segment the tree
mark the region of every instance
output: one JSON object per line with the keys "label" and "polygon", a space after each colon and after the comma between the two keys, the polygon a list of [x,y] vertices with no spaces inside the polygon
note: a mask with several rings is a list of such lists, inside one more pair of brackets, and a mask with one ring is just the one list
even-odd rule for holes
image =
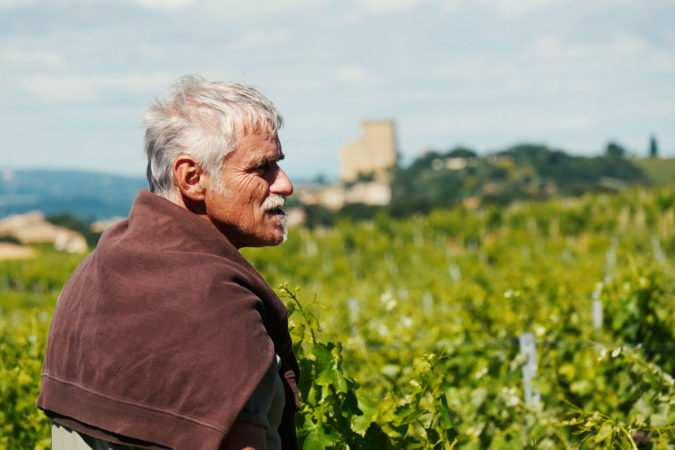
{"label": "tree", "polygon": [[658,145],[655,136],[652,135],[650,139],[650,143],[649,154],[651,158],[657,158],[658,156]]}
{"label": "tree", "polygon": [[476,152],[472,150],[465,147],[455,147],[455,148],[448,152],[446,156],[450,157],[476,158],[478,156]]}
{"label": "tree", "polygon": [[605,151],[607,156],[609,157],[622,158],[626,153],[624,148],[620,145],[614,142],[610,142],[607,146]]}
{"label": "tree", "polygon": [[71,213],[61,213],[61,214],[49,216],[46,219],[49,223],[76,231],[84,236],[87,242],[87,245],[92,247],[96,245],[102,233],[92,231],[88,224],[91,220],[83,221]]}

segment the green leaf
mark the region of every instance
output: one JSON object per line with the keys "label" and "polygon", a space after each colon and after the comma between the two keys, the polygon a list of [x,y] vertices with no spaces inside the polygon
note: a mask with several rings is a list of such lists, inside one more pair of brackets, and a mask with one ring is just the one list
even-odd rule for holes
{"label": "green leaf", "polygon": [[364,450],[375,449],[381,450],[386,450],[392,448],[392,444],[389,438],[379,425],[372,423],[366,432],[363,441],[363,445],[358,447]]}
{"label": "green leaf", "polygon": [[609,443],[613,434],[613,427],[610,423],[604,422],[598,430],[593,439],[595,443],[602,443],[604,442]]}
{"label": "green leaf", "polygon": [[358,403],[358,407],[361,412],[359,415],[355,415],[352,419],[351,429],[355,432],[362,436],[367,432],[378,412],[378,403],[374,398],[363,392],[358,392],[356,396]]}
{"label": "green leaf", "polygon": [[449,409],[445,395],[441,394],[435,401],[436,409],[439,415],[439,420],[441,427],[445,430],[452,429],[457,431],[457,426],[453,420]]}
{"label": "green leaf", "polygon": [[322,344],[318,344],[313,347],[312,352],[316,359],[316,371],[315,382],[320,385],[327,386],[332,386],[336,392],[345,393],[348,391],[348,383],[339,366],[340,356],[340,347],[331,343],[326,345]]}
{"label": "green leaf", "polygon": [[302,446],[303,450],[322,450],[326,448],[330,443],[326,438],[319,427],[314,427],[308,430],[302,441]]}

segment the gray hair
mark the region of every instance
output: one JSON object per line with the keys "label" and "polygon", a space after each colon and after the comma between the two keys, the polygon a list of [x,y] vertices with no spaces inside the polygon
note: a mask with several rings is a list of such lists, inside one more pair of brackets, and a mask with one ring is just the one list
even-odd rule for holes
{"label": "gray hair", "polygon": [[209,82],[199,75],[188,75],[179,79],[163,99],[155,101],[146,111],[143,123],[146,128],[145,139],[145,149],[147,156],[147,175],[150,191],[171,200],[177,191],[173,171],[174,161],[182,154],[192,156],[222,191],[222,183],[219,174],[224,158],[237,146],[237,134],[261,127],[267,127],[276,133],[283,124],[283,118],[272,103],[257,90],[234,83],[220,82]]}

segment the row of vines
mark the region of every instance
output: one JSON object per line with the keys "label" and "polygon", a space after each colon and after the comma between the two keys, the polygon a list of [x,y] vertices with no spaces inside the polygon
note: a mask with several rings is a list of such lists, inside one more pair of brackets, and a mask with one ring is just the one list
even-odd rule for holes
{"label": "row of vines", "polygon": [[[674,187],[532,203],[469,210],[461,207],[403,220],[379,216],[368,222],[344,221],[329,229],[292,229],[287,242],[277,248],[243,250],[288,305],[295,346],[303,370],[300,384],[303,408],[297,420],[302,448],[675,448],[675,231],[673,215]],[[39,373],[50,315],[61,287],[79,259],[42,247],[39,259],[0,262],[0,448],[49,448],[48,422],[34,406],[39,387]],[[520,349],[519,336],[530,332],[536,339],[536,363]],[[523,367],[535,367],[531,380],[524,380]],[[526,401],[526,385],[538,400]]]}

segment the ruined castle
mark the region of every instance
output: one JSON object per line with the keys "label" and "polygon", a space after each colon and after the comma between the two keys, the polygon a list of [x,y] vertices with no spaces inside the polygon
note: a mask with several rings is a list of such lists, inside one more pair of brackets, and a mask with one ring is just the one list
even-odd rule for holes
{"label": "ruined castle", "polygon": [[360,137],[343,147],[341,154],[341,180],[347,182],[353,182],[358,180],[360,174],[370,176],[379,181],[386,181],[389,169],[396,165],[398,157],[395,135],[395,125],[393,120],[367,120],[362,122],[362,133]]}
{"label": "ruined castle", "polygon": [[306,186],[298,189],[301,201],[308,205],[321,205],[330,209],[336,210],[350,203],[361,203],[371,205],[388,205],[391,200],[391,189],[389,185],[390,169],[396,165],[398,158],[395,136],[395,126],[393,120],[367,120],[362,122],[362,133],[357,139],[344,146],[341,152],[341,182],[326,186]]}

